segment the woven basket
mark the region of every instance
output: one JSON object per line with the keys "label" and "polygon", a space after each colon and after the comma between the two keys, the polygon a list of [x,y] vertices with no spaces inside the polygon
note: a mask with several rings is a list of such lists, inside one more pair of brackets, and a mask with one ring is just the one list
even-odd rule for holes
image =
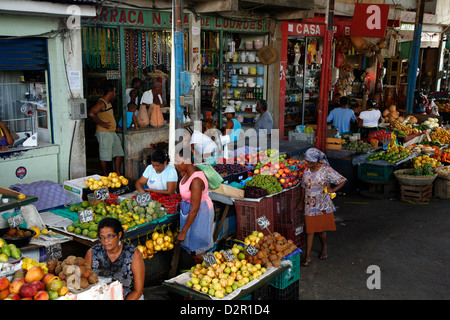
{"label": "woven basket", "polygon": [[438,167],[440,168],[436,168],[435,171],[438,175],[438,177],[443,179],[450,180],[450,171],[444,170],[445,167]]}
{"label": "woven basket", "polygon": [[258,51],[258,57],[263,64],[268,65],[269,65],[277,61],[277,53],[274,47],[270,46],[265,46]]}
{"label": "woven basket", "polygon": [[428,185],[433,183],[437,176],[437,173],[432,176],[415,176],[407,174],[406,175],[403,173],[413,173],[413,169],[401,169],[403,170],[398,170],[394,171],[394,174],[397,179],[401,185],[418,186],[423,186]]}

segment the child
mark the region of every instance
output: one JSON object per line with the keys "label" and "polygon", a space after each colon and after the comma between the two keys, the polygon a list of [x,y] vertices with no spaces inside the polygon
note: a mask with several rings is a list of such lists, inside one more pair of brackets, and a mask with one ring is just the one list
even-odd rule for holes
{"label": "child", "polygon": [[[134,123],[136,131],[138,129],[137,116],[136,118],[137,105],[131,102],[127,105],[128,110],[127,111],[127,129],[130,129],[132,123]],[[118,123],[117,128],[118,131],[122,129],[122,118],[121,118]]]}

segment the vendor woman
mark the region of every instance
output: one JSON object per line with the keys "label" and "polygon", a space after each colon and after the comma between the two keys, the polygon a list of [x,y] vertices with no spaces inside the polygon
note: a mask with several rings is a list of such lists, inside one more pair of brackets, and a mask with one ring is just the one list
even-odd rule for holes
{"label": "vendor woman", "polygon": [[151,156],[151,165],[147,166],[141,177],[138,180],[135,185],[136,189],[139,193],[150,192],[158,193],[169,196],[174,194],[177,188],[178,176],[176,169],[168,163],[170,161],[168,156],[164,151],[156,150]]}
{"label": "vendor woman", "polygon": [[182,177],[179,186],[180,193],[182,200],[180,214],[180,231],[177,238],[180,242],[180,247],[192,255],[195,264],[201,263],[203,259],[202,254],[213,247],[214,206],[209,195],[209,191],[208,182],[204,173],[192,164],[191,158],[190,154],[183,156],[183,148],[176,157],[176,168],[180,173]]}
{"label": "vendor woman", "polygon": [[86,254],[85,260],[91,267],[93,272],[102,277],[111,278],[113,281],[118,280],[123,286],[123,298],[126,300],[143,300],[143,294],[145,275],[145,265],[141,253],[135,246],[128,242],[123,241],[124,231],[119,220],[112,218],[103,218],[98,225],[98,231],[100,242],[89,249]]}

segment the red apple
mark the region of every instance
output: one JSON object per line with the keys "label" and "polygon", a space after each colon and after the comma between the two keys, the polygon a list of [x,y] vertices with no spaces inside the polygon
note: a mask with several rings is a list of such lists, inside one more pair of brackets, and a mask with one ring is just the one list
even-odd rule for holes
{"label": "red apple", "polygon": [[34,296],[34,300],[49,300],[49,294],[44,290],[40,291],[38,291]]}
{"label": "red apple", "polygon": [[45,274],[43,278],[41,280],[43,283],[45,285],[53,279],[54,276],[55,278],[55,275],[51,273],[46,273],[48,274]]}
{"label": "red apple", "polygon": [[281,169],[284,169],[285,167],[284,163],[281,163],[280,166]]}
{"label": "red apple", "polygon": [[9,279],[5,277],[1,277],[0,280],[0,291],[2,291],[8,288],[10,284]]}
{"label": "red apple", "polygon": [[21,298],[19,294],[14,293],[10,293],[7,298],[4,299],[7,300],[5,299],[17,300],[21,300]]}
{"label": "red apple", "polygon": [[9,289],[4,289],[6,290],[0,291],[0,300],[4,300],[10,293]]}
{"label": "red apple", "polygon": [[37,289],[35,290],[39,291],[45,290],[45,284],[41,281],[34,281],[36,282],[32,282],[32,285]]}
{"label": "red apple", "polygon": [[286,168],[285,167],[284,171],[286,174],[290,173],[290,169]]}
{"label": "red apple", "polygon": [[10,292],[13,294],[19,294],[21,288],[25,283],[25,279],[22,277],[18,277],[20,278],[16,278],[11,282],[10,287]]}
{"label": "red apple", "polygon": [[284,172],[284,170],[283,169],[279,169],[278,172],[278,174],[282,175]]}
{"label": "red apple", "polygon": [[25,298],[32,297],[37,293],[37,289],[35,287],[32,283],[25,283],[20,289],[20,293],[19,291],[20,296]]}

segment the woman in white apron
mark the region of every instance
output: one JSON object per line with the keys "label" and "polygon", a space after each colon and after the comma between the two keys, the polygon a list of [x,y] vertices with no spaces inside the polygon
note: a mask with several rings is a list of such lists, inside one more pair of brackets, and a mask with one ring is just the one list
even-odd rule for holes
{"label": "woman in white apron", "polygon": [[168,155],[161,151],[157,150],[151,156],[151,165],[147,166],[141,177],[138,180],[135,185],[136,189],[139,193],[150,192],[158,193],[169,196],[174,194],[177,188],[178,176],[176,169],[167,163],[170,161]]}

